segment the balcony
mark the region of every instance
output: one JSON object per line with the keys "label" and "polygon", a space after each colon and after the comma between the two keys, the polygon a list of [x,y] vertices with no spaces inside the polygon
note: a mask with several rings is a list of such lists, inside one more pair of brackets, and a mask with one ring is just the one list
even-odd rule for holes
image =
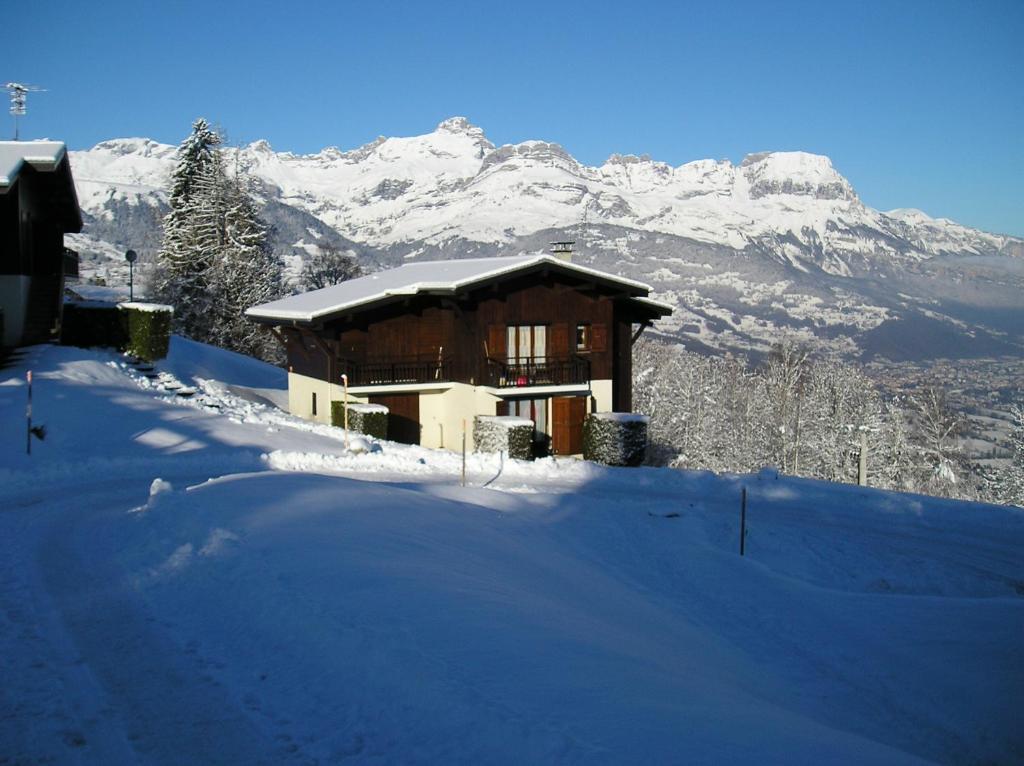
{"label": "balcony", "polygon": [[339,374],[347,374],[349,386],[389,385],[398,384],[420,384],[446,382],[452,381],[452,362],[450,358],[439,358],[435,356],[429,359],[425,357],[397,359],[393,361],[360,363],[345,359],[339,359]]}
{"label": "balcony", "polygon": [[549,358],[525,359],[514,362],[487,358],[487,384],[496,387],[554,386],[588,384],[590,379],[590,362],[579,356],[572,356],[565,358]]}
{"label": "balcony", "polygon": [[[557,358],[524,359],[517,362],[487,358],[485,379],[477,383],[501,388],[539,386],[586,385],[590,380],[590,364],[587,359],[577,356]],[[453,358],[423,357],[398,358],[393,360],[374,362],[358,362],[344,358],[338,359],[338,374],[347,374],[349,386],[416,385],[453,382]]]}

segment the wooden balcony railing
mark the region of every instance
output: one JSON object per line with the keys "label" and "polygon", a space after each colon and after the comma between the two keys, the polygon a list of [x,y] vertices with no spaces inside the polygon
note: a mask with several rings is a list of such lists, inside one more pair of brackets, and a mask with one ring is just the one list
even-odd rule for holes
{"label": "wooden balcony railing", "polygon": [[452,380],[452,366],[451,359],[439,359],[435,357],[431,359],[423,358],[406,358],[383,362],[358,363],[344,359],[339,360],[339,370],[348,376],[348,385],[355,386],[445,382]]}
{"label": "wooden balcony railing", "polygon": [[529,386],[586,384],[590,379],[590,362],[578,355],[565,358],[550,358],[526,359],[510,362],[506,360],[487,359],[488,384],[497,387],[522,387]]}
{"label": "wooden balcony railing", "polygon": [[[590,379],[590,364],[587,359],[577,356],[571,357],[526,359],[515,362],[488,358],[485,384],[495,387],[514,387],[587,384]],[[387,361],[362,363],[347,359],[338,359],[338,371],[347,375],[349,386],[362,386],[453,382],[453,362],[451,358],[401,358]]]}

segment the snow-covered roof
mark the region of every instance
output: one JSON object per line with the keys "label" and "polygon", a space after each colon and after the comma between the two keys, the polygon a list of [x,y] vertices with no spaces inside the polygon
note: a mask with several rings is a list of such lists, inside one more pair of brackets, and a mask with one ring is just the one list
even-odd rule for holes
{"label": "snow-covered roof", "polygon": [[[646,284],[562,260],[546,254],[534,255],[419,262],[411,263],[325,288],[289,297],[250,308],[245,315],[256,320],[287,322],[312,322],[325,317],[398,296],[409,296],[423,293],[452,294],[499,277],[541,266],[576,274],[625,289],[637,299],[645,298],[651,288]],[[647,305],[671,312],[671,306],[644,299]]]}
{"label": "snow-covered roof", "polygon": [[64,142],[50,141],[1,141],[0,146],[0,191],[4,191],[12,185],[23,165],[28,164],[40,170],[51,171],[57,167],[66,154],[66,148]]}
{"label": "snow-covered roof", "polygon": [[80,232],[83,224],[77,194],[69,165],[66,161],[67,151],[64,143],[57,141],[0,141],[0,194],[6,194],[12,187],[26,164],[39,171],[52,174],[60,169],[59,173],[51,176],[47,183],[46,204],[62,222],[65,232]]}

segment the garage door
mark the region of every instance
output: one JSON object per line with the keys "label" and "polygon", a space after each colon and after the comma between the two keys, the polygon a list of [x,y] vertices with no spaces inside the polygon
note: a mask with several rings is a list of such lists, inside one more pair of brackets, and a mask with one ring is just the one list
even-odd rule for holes
{"label": "garage door", "polygon": [[386,395],[369,396],[369,403],[385,405],[389,410],[387,436],[388,440],[409,444],[420,444],[419,398],[419,394],[394,394]]}

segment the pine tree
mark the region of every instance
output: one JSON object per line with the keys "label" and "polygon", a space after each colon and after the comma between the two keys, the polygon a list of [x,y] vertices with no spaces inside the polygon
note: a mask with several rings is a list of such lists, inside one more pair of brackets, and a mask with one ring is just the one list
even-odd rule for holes
{"label": "pine tree", "polygon": [[245,320],[244,311],[251,306],[274,299],[281,294],[281,265],[268,246],[267,227],[261,220],[246,175],[238,168],[229,173],[220,147],[222,140],[203,118],[194,122],[192,132],[179,148],[177,165],[172,175],[169,202],[171,209],[164,221],[164,238],[151,288],[157,298],[175,307],[175,330],[191,338],[274,361],[280,351],[258,327]]}
{"label": "pine tree", "polygon": [[217,298],[215,310],[218,343],[233,350],[265,359],[276,359],[280,348],[263,329],[245,318],[244,311],[252,306],[272,300],[281,294],[282,264],[269,247],[266,225],[260,217],[249,188],[249,179],[240,170],[225,182],[221,254],[213,270],[212,281]]}
{"label": "pine tree", "polygon": [[178,331],[200,340],[208,340],[203,331],[212,306],[209,279],[209,271],[216,254],[218,212],[216,208],[216,200],[223,176],[223,164],[219,149],[221,138],[201,117],[193,124],[191,133],[179,147],[176,167],[172,173],[169,200],[170,211],[164,219],[164,236],[152,282],[152,291],[156,298],[175,307],[175,326]]}

